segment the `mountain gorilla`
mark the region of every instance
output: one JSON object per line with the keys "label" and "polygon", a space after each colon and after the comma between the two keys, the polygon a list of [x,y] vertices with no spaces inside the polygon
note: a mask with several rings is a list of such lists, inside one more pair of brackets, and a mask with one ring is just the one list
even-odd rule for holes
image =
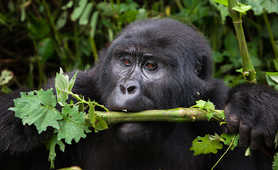
{"label": "mountain gorilla", "polygon": [[[202,99],[212,101],[218,109],[225,109],[228,123],[227,132],[240,132],[240,142],[243,148],[229,153],[217,168],[227,170],[242,169],[246,170],[265,169],[271,169],[271,155],[274,150],[274,138],[278,124],[278,93],[270,88],[265,86],[245,84],[229,90],[222,81],[212,78],[212,67],[211,50],[205,38],[195,29],[171,19],[150,19],[132,23],[124,29],[112,43],[98,63],[92,69],[79,73],[74,88],[74,92],[103,104],[111,110],[117,111],[128,110],[127,114],[148,109],[163,109],[179,107],[188,107],[194,104],[196,100]],[[190,123],[154,123],[124,123],[116,125],[105,131],[95,134],[90,134],[87,138],[72,146],[67,146],[65,153],[58,153],[56,161],[56,167],[65,167],[73,165],[77,165],[86,170],[209,170],[219,157],[214,155],[194,156],[189,149],[192,141],[196,136],[216,132],[220,127],[213,123],[202,122]],[[49,131],[39,136],[32,126],[23,126],[20,122],[8,108],[12,106],[12,100],[19,95],[16,93],[1,97],[0,116],[0,160],[2,156],[1,169],[8,168],[11,159],[16,158],[21,169],[48,169],[47,152],[44,146],[44,141],[49,138]],[[252,150],[252,157],[244,157],[244,150],[248,145]],[[51,79],[46,87],[54,87]]]}

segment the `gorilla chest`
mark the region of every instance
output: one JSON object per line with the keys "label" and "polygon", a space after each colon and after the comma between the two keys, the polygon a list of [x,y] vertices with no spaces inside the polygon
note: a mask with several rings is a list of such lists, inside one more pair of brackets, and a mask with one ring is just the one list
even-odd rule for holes
{"label": "gorilla chest", "polygon": [[[85,157],[83,158],[81,168],[88,170],[194,170],[199,170],[206,169],[207,165],[205,162],[207,160],[202,157],[194,157],[189,150],[190,145],[187,146],[186,142],[181,142],[181,144],[178,144],[170,140],[162,144],[153,144],[145,145],[129,146],[126,144],[115,143],[109,136],[110,140],[94,142],[94,146],[90,145],[84,152]],[[186,140],[178,139],[184,141]]]}

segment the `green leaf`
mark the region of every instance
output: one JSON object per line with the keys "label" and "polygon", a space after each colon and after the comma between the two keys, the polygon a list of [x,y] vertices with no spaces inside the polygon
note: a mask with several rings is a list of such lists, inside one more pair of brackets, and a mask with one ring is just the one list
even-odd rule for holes
{"label": "green leaf", "polygon": [[215,109],[215,107],[213,103],[209,101],[200,100],[196,101],[196,105],[195,105],[191,107],[198,108],[208,111],[214,111]]}
{"label": "green leaf", "polygon": [[73,139],[76,143],[79,142],[80,138],[85,138],[87,133],[91,132],[89,129],[90,125],[86,121],[84,112],[79,112],[78,108],[79,107],[75,105],[71,107],[70,105],[65,105],[62,110],[63,119],[64,120],[60,121],[60,128],[58,132],[58,140],[60,140],[64,139],[67,144],[71,144]]}
{"label": "green leaf", "polygon": [[3,70],[2,72],[1,70],[0,81],[0,86],[4,85],[8,83],[12,80],[14,76],[12,72],[8,70]]}
{"label": "green leaf", "polygon": [[228,0],[212,0],[215,2],[223,5],[227,7],[228,5]]}
{"label": "green leaf", "polygon": [[237,2],[237,5],[232,8],[234,10],[242,14],[246,14],[247,11],[253,8],[249,5],[244,4],[239,2]]}
{"label": "green leaf", "polygon": [[53,127],[54,129],[58,129],[60,128],[58,123],[59,122],[57,121],[62,119],[62,117],[55,107],[56,105],[56,99],[53,93],[52,89],[51,89],[44,91],[45,90],[34,91],[26,93],[22,92],[21,97],[14,100],[15,107],[8,109],[15,111],[15,116],[21,119],[22,119],[23,124],[32,125],[34,124],[39,134],[47,129],[47,127]]}
{"label": "green leaf", "polygon": [[96,116],[95,111],[95,106],[93,102],[89,102],[89,113],[88,111],[90,122],[91,124],[94,129],[95,132],[98,132],[103,130],[108,129],[108,123],[102,118],[98,116]]}
{"label": "green leaf", "polygon": [[252,6],[252,10],[253,10],[255,15],[261,15],[265,10],[268,13],[274,13],[278,14],[278,0],[247,0],[246,3],[251,6]]}
{"label": "green leaf", "polygon": [[221,4],[215,3],[215,0],[210,0],[210,2],[209,0],[210,4],[212,4],[220,13],[222,24],[224,24],[227,16],[229,16],[229,13],[228,8],[220,3]]}
{"label": "green leaf", "polygon": [[207,111],[207,117],[209,121],[212,118],[219,118],[223,119],[225,118],[221,118],[223,117],[222,114],[220,118],[219,116],[215,116],[218,115],[215,111],[215,107],[213,103],[209,101],[198,100],[197,102],[196,100],[196,105],[191,106],[194,108],[199,108],[203,110]]}
{"label": "green leaf", "polygon": [[27,26],[29,36],[33,39],[38,40],[39,40],[48,36],[51,30],[51,28],[47,20],[43,20],[39,18],[32,17],[27,19],[31,21],[28,21]]}
{"label": "green leaf", "polygon": [[55,43],[53,39],[49,38],[45,38],[43,39],[39,42],[38,51],[38,55],[42,57],[42,63],[46,62],[48,58],[52,56],[54,54],[55,50]]}
{"label": "green leaf", "polygon": [[[64,27],[67,21],[68,13],[67,11],[64,11],[60,16],[57,21],[56,24],[56,26],[57,30],[58,30]],[[70,2],[72,2],[71,0]]]}
{"label": "green leaf", "polygon": [[94,12],[90,22],[91,31],[90,32],[90,37],[94,38],[96,29],[96,25],[98,20],[99,12],[97,11],[95,12]]}
{"label": "green leaf", "polygon": [[76,79],[77,73],[75,73],[71,80],[69,80],[69,76],[63,73],[63,71],[60,67],[60,73],[57,73],[55,79],[55,85],[57,96],[58,103],[62,106],[66,104],[66,100],[68,99],[68,96],[72,89],[74,85]]}
{"label": "green leaf", "polygon": [[80,18],[79,23],[80,25],[84,25],[88,24],[89,18],[90,15],[93,7],[93,5],[91,2],[87,4],[85,9],[81,17]]}
{"label": "green leaf", "polygon": [[47,147],[49,151],[49,155],[48,160],[49,160],[51,165],[50,164],[50,168],[54,168],[54,161],[56,157],[56,145],[59,145],[60,150],[64,152],[65,148],[65,146],[63,142],[57,139],[57,136],[56,135],[52,137],[47,144],[47,146],[45,147]]}
{"label": "green leaf", "polygon": [[207,154],[211,153],[216,154],[218,150],[223,148],[223,146],[220,141],[219,139],[207,134],[203,137],[198,136],[198,137],[193,140],[192,145],[190,149],[190,150],[194,152],[194,156],[202,154]]}
{"label": "green leaf", "polygon": [[72,7],[73,5],[73,1],[69,1],[66,5],[62,6],[62,9],[65,10]]}
{"label": "green leaf", "polygon": [[233,150],[238,146],[239,136],[239,135],[228,134],[224,133],[225,134],[221,134],[221,140],[224,144],[229,146],[232,142],[231,150]]}
{"label": "green leaf", "polygon": [[278,72],[266,72],[266,76],[267,76],[273,81],[278,84]]}
{"label": "green leaf", "polygon": [[195,102],[197,103],[193,106],[192,107],[204,109],[205,105],[206,105],[206,101],[202,100],[199,100]]}
{"label": "green leaf", "polygon": [[80,0],[78,5],[74,10],[71,16],[71,20],[74,21],[76,21],[78,18],[79,20],[79,18],[84,11],[85,8],[88,0]]}
{"label": "green leaf", "polygon": [[277,152],[274,156],[273,160],[272,165],[273,170],[278,170],[278,154]]}

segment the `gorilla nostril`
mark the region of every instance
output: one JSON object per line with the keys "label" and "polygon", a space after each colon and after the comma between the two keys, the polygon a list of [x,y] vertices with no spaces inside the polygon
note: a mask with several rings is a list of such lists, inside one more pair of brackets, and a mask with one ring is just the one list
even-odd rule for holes
{"label": "gorilla nostril", "polygon": [[120,85],[120,90],[124,95],[126,92],[126,90],[124,86],[122,85]]}
{"label": "gorilla nostril", "polygon": [[136,86],[131,86],[127,88],[127,90],[128,94],[132,94],[135,93],[136,89]]}

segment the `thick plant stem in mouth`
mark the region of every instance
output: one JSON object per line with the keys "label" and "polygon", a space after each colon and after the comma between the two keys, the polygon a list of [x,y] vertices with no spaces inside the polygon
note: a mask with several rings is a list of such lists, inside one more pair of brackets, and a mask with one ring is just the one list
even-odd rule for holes
{"label": "thick plant stem in mouth", "polygon": [[[187,122],[204,121],[208,121],[209,119],[208,112],[204,110],[196,108],[173,108],[175,109],[161,110],[148,110],[134,113],[116,112],[112,111],[107,112],[95,111],[96,115],[102,117],[108,124],[112,124],[128,122]],[[224,121],[223,116],[222,117],[223,111],[221,110],[215,110],[212,119],[215,120],[220,121]]]}

